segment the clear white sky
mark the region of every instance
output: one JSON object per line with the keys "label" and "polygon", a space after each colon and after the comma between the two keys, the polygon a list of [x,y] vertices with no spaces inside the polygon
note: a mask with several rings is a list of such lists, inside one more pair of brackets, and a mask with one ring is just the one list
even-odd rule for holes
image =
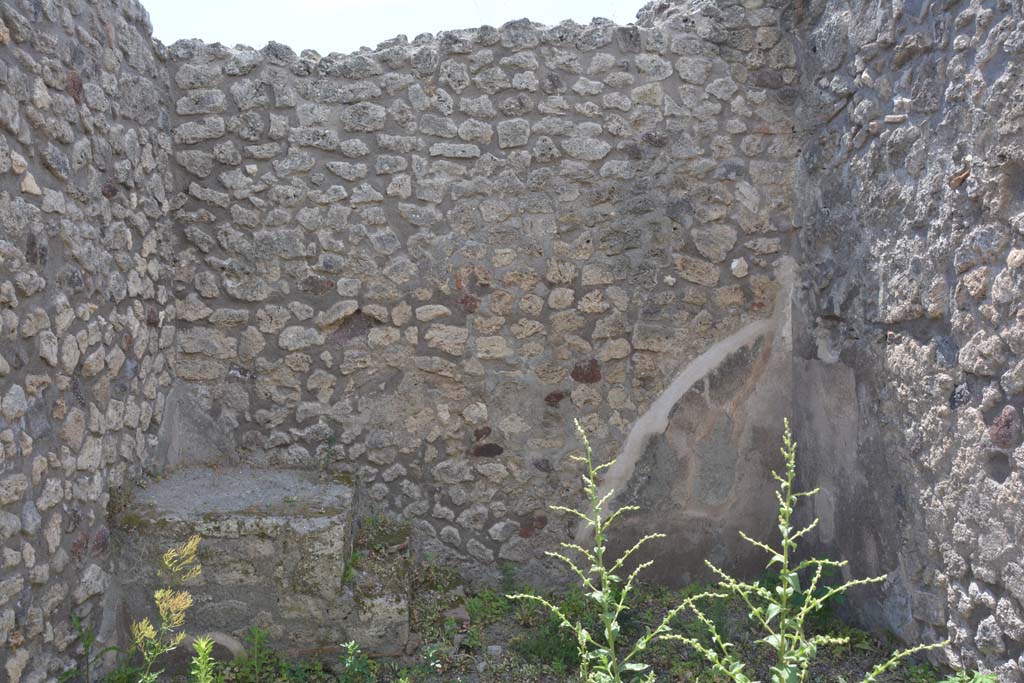
{"label": "clear white sky", "polygon": [[605,17],[621,24],[632,22],[646,0],[142,0],[151,16],[155,36],[167,45],[183,38],[198,38],[231,46],[241,43],[260,49],[271,39],[300,51],[311,47],[321,53],[357,51],[362,45],[371,46],[404,33],[411,39],[420,33],[480,26],[486,24],[497,26],[511,20],[524,18],[550,25],[568,19],[587,24],[593,16]]}

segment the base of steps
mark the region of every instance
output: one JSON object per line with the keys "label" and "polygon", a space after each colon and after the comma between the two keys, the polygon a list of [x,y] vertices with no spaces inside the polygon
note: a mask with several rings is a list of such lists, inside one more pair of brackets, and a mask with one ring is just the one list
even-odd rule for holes
{"label": "base of steps", "polygon": [[114,572],[118,639],[125,643],[132,620],[155,615],[152,593],[166,584],[157,573],[163,551],[197,534],[202,537],[198,556],[203,566],[202,575],[187,585],[195,601],[187,616],[186,631],[192,635],[216,632],[241,641],[253,625],[265,630],[273,647],[286,654],[336,653],[339,644],[354,639],[365,651],[385,654],[402,652],[409,634],[409,596],[406,553],[359,552],[353,562],[353,541],[357,538],[353,489],[344,482],[324,480],[317,473],[301,470],[260,470],[245,468],[189,468],[174,473],[138,491],[113,521]]}

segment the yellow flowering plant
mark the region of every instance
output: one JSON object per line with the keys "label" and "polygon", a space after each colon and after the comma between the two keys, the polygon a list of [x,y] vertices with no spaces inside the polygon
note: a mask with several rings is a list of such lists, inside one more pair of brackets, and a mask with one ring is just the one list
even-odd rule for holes
{"label": "yellow flowering plant", "polygon": [[[131,626],[132,643],[143,659],[143,666],[139,678],[139,683],[154,683],[163,671],[154,669],[156,659],[180,646],[187,634],[181,629],[184,624],[186,613],[193,603],[192,595],[186,590],[166,587],[155,591],[154,598],[159,618],[157,626],[147,617],[135,622]],[[197,554],[200,536],[194,535],[184,543],[167,550],[162,557],[158,575],[166,579],[173,586],[182,584],[199,576],[202,570]]]}

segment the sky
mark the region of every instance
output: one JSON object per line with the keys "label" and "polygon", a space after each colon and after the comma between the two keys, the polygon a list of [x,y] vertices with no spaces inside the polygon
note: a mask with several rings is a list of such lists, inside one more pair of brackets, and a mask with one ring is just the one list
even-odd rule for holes
{"label": "sky", "polygon": [[220,42],[231,47],[239,43],[260,49],[271,40],[288,45],[298,52],[309,48],[324,54],[353,52],[364,46],[374,47],[380,42],[404,33],[410,40],[421,33],[488,25],[497,26],[511,20],[524,18],[550,25],[569,18],[585,25],[595,16],[607,18],[621,24],[632,22],[645,0],[142,0],[150,15],[156,37],[167,45],[183,38],[200,38],[207,42]]}

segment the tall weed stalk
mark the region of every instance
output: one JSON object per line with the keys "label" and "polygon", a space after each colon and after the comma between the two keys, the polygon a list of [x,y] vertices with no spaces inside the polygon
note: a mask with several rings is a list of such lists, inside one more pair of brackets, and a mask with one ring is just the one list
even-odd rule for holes
{"label": "tall weed stalk", "polygon": [[[826,635],[809,635],[807,627],[813,615],[826,608],[828,602],[854,588],[884,581],[884,576],[852,580],[830,588],[822,583],[827,572],[845,567],[847,562],[815,558],[796,560],[798,541],[817,527],[818,519],[797,530],[791,521],[798,501],[815,495],[819,489],[803,492],[793,490],[796,477],[796,443],[786,420],[781,451],[786,466],[784,475],[773,472],[777,488],[779,544],[775,547],[740,532],[743,539],[768,555],[768,578],[756,582],[739,581],[711,562],[705,562],[719,578],[716,590],[691,595],[666,614],[661,621],[630,642],[624,642],[620,620],[629,607],[629,599],[639,573],[651,565],[652,561],[642,562],[626,574],[626,561],[648,542],[666,537],[658,532],[645,535],[616,559],[607,557],[609,527],[623,514],[640,509],[635,506],[622,506],[610,511],[614,490],[601,495],[598,490],[599,477],[615,460],[595,466],[588,437],[577,419],[576,428],[584,447],[584,455],[572,458],[584,465],[583,483],[587,504],[583,511],[558,505],[550,508],[579,518],[593,534],[589,548],[575,543],[562,543],[562,552],[546,553],[568,565],[599,612],[601,626],[593,634],[579,621],[571,621],[562,608],[545,598],[531,594],[514,594],[508,598],[539,603],[575,634],[580,656],[580,678],[587,683],[652,683],[656,676],[640,658],[655,639],[684,642],[710,663],[713,673],[735,683],[759,683],[747,675],[748,664],[737,657],[735,645],[723,635],[700,602],[737,596],[747,606],[750,624],[763,635],[758,642],[772,649],[774,664],[770,670],[770,683],[804,683],[820,647],[846,644],[849,638]],[[945,641],[897,651],[866,674],[860,683],[876,683],[879,677],[909,656],[949,644]],[[693,613],[709,638],[703,640],[673,631],[672,620],[685,610]]]}
{"label": "tall weed stalk", "polygon": [[[582,520],[593,535],[589,549],[575,543],[561,543],[563,552],[547,552],[548,555],[565,563],[578,578],[587,597],[595,604],[599,617],[599,629],[593,633],[579,621],[571,621],[563,609],[546,598],[532,594],[509,594],[508,599],[532,601],[540,604],[552,613],[563,626],[575,633],[580,657],[580,678],[587,683],[652,683],[656,676],[647,663],[641,662],[641,656],[651,642],[670,633],[672,619],[708,594],[692,596],[666,614],[658,624],[631,642],[624,642],[620,620],[629,607],[629,599],[639,573],[651,565],[651,561],[642,562],[624,576],[628,559],[649,541],[666,537],[660,533],[652,533],[644,536],[617,558],[609,558],[607,546],[609,529],[621,515],[640,509],[635,506],[623,506],[609,512],[608,507],[615,491],[600,495],[598,488],[599,475],[614,464],[615,460],[599,465],[594,464],[591,444],[582,426],[577,419],[574,426],[584,446],[584,455],[571,457],[585,466],[583,481],[587,504],[584,510],[560,506],[550,506],[552,510],[567,513]],[[577,559],[570,558],[569,553],[575,554]]]}
{"label": "tall weed stalk", "polygon": [[[767,554],[771,580],[750,582],[740,581],[709,561],[704,562],[719,578],[718,588],[725,594],[739,597],[747,607],[749,621],[763,636],[757,641],[773,649],[775,664],[770,668],[771,683],[802,683],[807,680],[809,668],[820,647],[846,644],[850,638],[825,635],[808,635],[806,625],[812,616],[827,606],[828,601],[856,587],[882,582],[887,577],[881,576],[851,580],[834,587],[822,589],[822,577],[828,569],[842,569],[848,562],[816,558],[795,560],[799,541],[818,526],[817,517],[805,527],[795,529],[792,520],[797,503],[818,493],[819,489],[803,492],[794,491],[796,475],[796,444],[786,419],[781,451],[785,464],[784,476],[772,471],[777,484],[779,544],[775,546],[756,540],[741,531],[740,536],[751,545]],[[703,656],[717,673],[736,683],[755,683],[744,671],[747,665],[734,655],[734,646],[721,637],[712,621],[695,606],[694,611],[710,636],[710,647],[696,639],[675,633],[664,635],[664,639],[684,642]],[[946,641],[941,643],[921,645],[898,651],[876,666],[862,679],[862,683],[874,683],[878,677],[904,659],[918,653],[947,645]]]}
{"label": "tall weed stalk", "polygon": [[215,640],[207,636],[200,636],[195,638],[193,646],[195,653],[191,659],[190,676],[191,683],[215,683],[216,673],[216,664],[212,654]]}

